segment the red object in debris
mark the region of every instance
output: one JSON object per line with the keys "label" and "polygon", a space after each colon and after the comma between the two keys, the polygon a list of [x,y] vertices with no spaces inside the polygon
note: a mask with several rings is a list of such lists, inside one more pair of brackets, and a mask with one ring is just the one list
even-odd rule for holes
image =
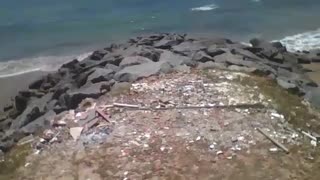
{"label": "red object in debris", "polygon": [[105,120],[108,122],[110,122],[109,119],[108,115],[103,112],[102,110],[96,109],[96,113],[100,116]]}
{"label": "red object in debris", "polygon": [[99,119],[97,118],[95,119],[94,119],[90,121],[86,124],[84,126],[83,132],[86,132],[87,131],[92,127],[98,123]]}

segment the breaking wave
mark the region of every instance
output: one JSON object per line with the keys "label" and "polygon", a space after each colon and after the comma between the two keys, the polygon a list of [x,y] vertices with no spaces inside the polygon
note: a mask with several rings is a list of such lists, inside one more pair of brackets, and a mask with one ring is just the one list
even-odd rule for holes
{"label": "breaking wave", "polygon": [[298,34],[291,36],[287,36],[279,41],[285,45],[289,51],[307,50],[316,49],[320,49],[320,29],[318,29],[318,30],[306,32],[299,34]]}
{"label": "breaking wave", "polygon": [[211,5],[207,5],[199,7],[191,8],[191,11],[208,11],[213,10],[218,8],[220,7],[214,4],[209,4]]}
{"label": "breaking wave", "polygon": [[72,60],[76,58],[80,61],[84,59],[89,56],[91,52],[87,52],[79,55],[55,56],[43,56],[32,58],[26,58],[17,60],[13,60],[4,62],[0,62],[0,78],[18,75],[30,72],[39,71],[54,71],[58,69],[62,64]]}

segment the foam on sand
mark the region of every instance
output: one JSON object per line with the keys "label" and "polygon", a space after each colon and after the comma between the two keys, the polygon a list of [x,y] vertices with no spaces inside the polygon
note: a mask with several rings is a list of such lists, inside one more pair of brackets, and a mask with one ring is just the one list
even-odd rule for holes
{"label": "foam on sand", "polygon": [[294,35],[292,36],[288,36],[280,40],[280,42],[284,44],[287,48],[290,51],[307,50],[316,49],[320,49],[320,29],[317,29],[317,30],[306,32],[299,34]]}
{"label": "foam on sand", "polygon": [[91,52],[87,52],[89,53],[84,53],[77,56],[78,55],[57,56],[43,56],[31,58],[26,58],[17,60],[13,60],[4,62],[0,62],[0,78],[19,75],[31,72],[38,71],[54,71],[58,69],[61,65],[74,59],[78,59],[80,61],[84,59],[89,56]]}
{"label": "foam on sand", "polygon": [[191,11],[208,11],[213,10],[218,8],[220,7],[214,4],[210,4],[208,5],[207,5],[199,7],[191,8]]}

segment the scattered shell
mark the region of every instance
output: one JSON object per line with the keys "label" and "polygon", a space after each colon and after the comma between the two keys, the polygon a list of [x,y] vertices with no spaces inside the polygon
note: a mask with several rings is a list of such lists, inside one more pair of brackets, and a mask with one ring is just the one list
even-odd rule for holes
{"label": "scattered shell", "polygon": [[217,151],[216,155],[220,155],[224,153],[223,151]]}
{"label": "scattered shell", "polygon": [[278,150],[278,148],[274,147],[276,148],[270,148],[269,151],[272,152],[277,152]]}

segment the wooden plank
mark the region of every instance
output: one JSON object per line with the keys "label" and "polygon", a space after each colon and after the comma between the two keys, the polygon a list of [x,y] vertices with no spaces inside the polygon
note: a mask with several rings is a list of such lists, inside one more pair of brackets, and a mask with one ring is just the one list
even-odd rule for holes
{"label": "wooden plank", "polygon": [[110,122],[109,119],[108,115],[103,112],[102,110],[98,109],[95,110],[98,115],[108,122]]}

